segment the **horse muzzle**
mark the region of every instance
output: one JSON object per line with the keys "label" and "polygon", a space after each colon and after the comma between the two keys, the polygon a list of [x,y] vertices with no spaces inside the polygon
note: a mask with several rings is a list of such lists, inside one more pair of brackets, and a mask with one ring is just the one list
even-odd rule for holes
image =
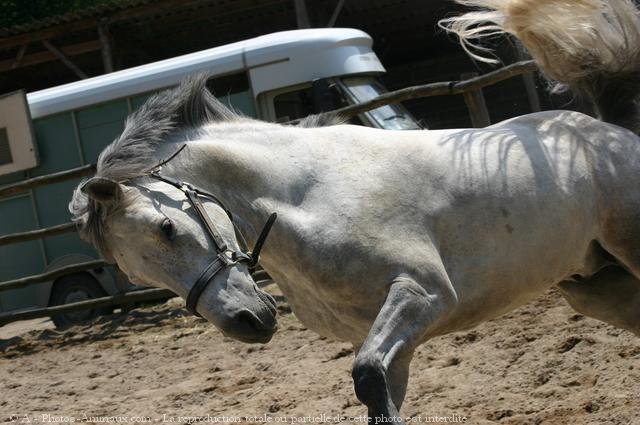
{"label": "horse muzzle", "polygon": [[221,331],[227,336],[246,343],[268,343],[272,338],[277,329],[277,322],[276,317],[269,308],[263,309],[258,313],[254,313],[248,309],[243,309],[239,311],[229,319]]}

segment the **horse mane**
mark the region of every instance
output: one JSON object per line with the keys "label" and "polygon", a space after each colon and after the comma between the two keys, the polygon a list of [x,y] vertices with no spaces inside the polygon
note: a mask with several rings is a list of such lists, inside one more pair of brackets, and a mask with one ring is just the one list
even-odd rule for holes
{"label": "horse mane", "polygon": [[[195,131],[205,125],[220,122],[250,122],[254,120],[231,110],[213,96],[206,87],[208,74],[195,74],[185,79],[177,87],[160,92],[152,96],[136,111],[126,119],[124,129],[118,138],[105,148],[98,157],[95,176],[106,178],[121,183],[147,175],[151,167],[158,161],[156,151],[162,145],[174,141],[176,136],[191,130]],[[104,237],[104,223],[109,214],[115,210],[116,205],[103,205],[89,198],[81,189],[84,180],[74,191],[69,207],[73,221],[77,224],[81,238],[91,242],[106,258],[107,252]],[[341,118],[331,114],[325,115],[312,115],[300,121],[297,127],[316,127],[334,125],[342,123]]]}
{"label": "horse mane", "polygon": [[96,176],[108,178],[120,183],[140,176],[146,172],[156,159],[156,151],[158,146],[171,140],[173,134],[190,129],[195,129],[214,122],[231,122],[249,119],[232,111],[215,98],[206,87],[207,74],[198,74],[187,78],[177,87],[160,92],[152,96],[136,111],[127,118],[123,132],[116,140],[105,148],[98,157]]}

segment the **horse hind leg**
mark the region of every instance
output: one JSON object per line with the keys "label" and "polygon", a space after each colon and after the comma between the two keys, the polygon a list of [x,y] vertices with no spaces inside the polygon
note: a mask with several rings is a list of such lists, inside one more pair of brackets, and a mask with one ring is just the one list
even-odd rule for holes
{"label": "horse hind leg", "polygon": [[[609,190],[610,194],[601,208],[604,214],[597,242],[614,267],[607,267],[596,273],[588,279],[577,283],[564,283],[560,285],[570,304],[580,311],[585,310],[586,314],[631,331],[640,336],[640,199],[632,189],[616,186],[617,182]],[[621,167],[616,181],[632,181],[635,173]]]}
{"label": "horse hind leg", "polygon": [[640,337],[640,280],[624,269],[615,265],[604,268],[589,278],[578,281],[564,281],[557,286],[566,300],[575,310],[585,315],[632,332]]}

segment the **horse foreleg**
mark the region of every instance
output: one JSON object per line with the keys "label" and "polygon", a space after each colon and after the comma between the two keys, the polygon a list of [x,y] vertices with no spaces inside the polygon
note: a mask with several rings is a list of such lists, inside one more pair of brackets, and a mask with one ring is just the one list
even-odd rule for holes
{"label": "horse foreleg", "polygon": [[577,311],[585,315],[630,331],[640,337],[640,281],[635,277],[625,270],[617,266],[608,266],[589,278],[577,282],[571,281],[561,282],[558,286],[568,303]]}
{"label": "horse foreleg", "polygon": [[376,318],[368,335],[357,354],[352,373],[356,395],[368,408],[369,421],[375,424],[392,421],[402,422],[399,411],[405,396],[410,362],[416,347],[426,339],[430,325],[447,310],[447,304],[442,296],[428,293],[424,288],[411,278],[402,275],[393,281],[384,304]]}

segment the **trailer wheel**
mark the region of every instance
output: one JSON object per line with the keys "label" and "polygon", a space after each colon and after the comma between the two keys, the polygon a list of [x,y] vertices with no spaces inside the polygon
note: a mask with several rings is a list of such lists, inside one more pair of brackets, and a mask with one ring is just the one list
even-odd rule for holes
{"label": "trailer wheel", "polygon": [[[67,304],[105,296],[107,295],[97,281],[91,276],[87,274],[76,274],[63,277],[57,280],[54,284],[50,299],[50,306]],[[65,327],[77,324],[91,320],[100,315],[110,314],[113,310],[108,307],[103,308],[90,309],[52,315],[51,318],[56,327]]]}

